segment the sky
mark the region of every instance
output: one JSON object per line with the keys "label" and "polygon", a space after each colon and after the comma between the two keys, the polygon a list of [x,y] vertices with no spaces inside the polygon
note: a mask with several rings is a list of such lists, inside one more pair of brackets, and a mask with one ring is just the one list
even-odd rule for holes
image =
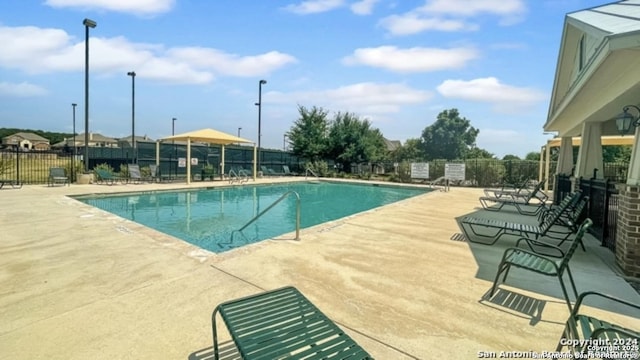
{"label": "sky", "polygon": [[[89,131],[112,137],[130,137],[132,130],[132,86],[135,81],[135,133],[156,139],[171,135],[174,122],[176,134],[208,127],[236,135],[257,142],[259,82],[262,78],[261,147],[283,149],[285,134],[299,117],[299,107],[319,107],[329,112],[331,119],[338,112],[349,112],[369,121],[389,140],[419,138],[424,128],[433,124],[441,111],[456,108],[479,132],[476,145],[500,157],[510,154],[522,157],[541,148],[553,135],[542,132],[549,107],[565,14],[611,2],[604,0],[235,0],[22,0],[0,1],[0,126],[72,133],[73,125],[72,103],[76,103],[76,133],[84,133],[85,19],[98,23],[89,33]],[[127,72],[136,72],[135,80]]]}

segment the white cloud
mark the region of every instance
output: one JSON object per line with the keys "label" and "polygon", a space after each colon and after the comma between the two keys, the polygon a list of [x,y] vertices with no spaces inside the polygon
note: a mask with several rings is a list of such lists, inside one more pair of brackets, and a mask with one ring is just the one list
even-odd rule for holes
{"label": "white cloud", "polygon": [[510,25],[521,20],[526,12],[526,5],[524,0],[425,0],[425,4],[401,15],[392,15],[381,20],[378,24],[386,29],[393,35],[408,35],[430,30],[441,31],[475,31],[480,27],[468,19],[486,14],[499,16],[501,25]]}
{"label": "white cloud", "polygon": [[175,0],[46,0],[44,4],[57,8],[78,8],[84,10],[104,10],[117,12],[130,13],[138,15],[154,15],[167,12],[171,10],[175,4]]}
{"label": "white cloud", "polygon": [[[90,71],[105,74],[120,73],[135,70],[140,78],[144,78],[179,83],[201,84],[211,82],[215,76],[253,76],[264,75],[295,62],[295,57],[275,51],[255,55],[245,56],[229,54],[217,49],[181,47],[167,48],[160,44],[134,43],[123,37],[112,38],[90,38]],[[63,71],[78,71],[84,69],[84,40],[79,41],[60,29],[43,29],[35,27],[0,27],[0,41],[3,45],[3,50],[0,54],[0,66],[19,70],[33,74]]]}
{"label": "white cloud", "polygon": [[523,14],[526,10],[526,5],[524,0],[428,0],[425,5],[416,10],[423,13],[432,14],[451,15],[456,16],[469,17],[476,16],[483,13],[493,14],[509,18]]}
{"label": "white cloud", "polygon": [[459,80],[446,80],[437,87],[437,91],[445,97],[481,102],[491,103],[496,111],[504,113],[516,113],[523,110],[523,108],[547,100],[548,96],[541,91],[530,88],[516,87],[500,83],[499,79],[492,77],[474,79],[469,81]]}
{"label": "white cloud", "polygon": [[47,90],[37,85],[32,84],[25,82],[20,83],[16,83],[0,82],[0,96],[30,97],[35,96],[40,96],[45,95],[49,92]]}
{"label": "white cloud", "polygon": [[189,63],[202,68],[212,69],[219,73],[231,76],[248,77],[252,77],[272,72],[283,66],[297,62],[293,56],[275,51],[270,52],[254,56],[241,56],[234,54],[229,54],[215,49],[195,47],[173,48],[168,53],[171,58]]}
{"label": "white cloud", "polygon": [[318,106],[333,111],[348,111],[360,114],[371,114],[371,115],[396,113],[400,111],[403,106],[420,104],[428,101],[433,96],[429,92],[412,88],[400,83],[384,84],[366,82],[343,86],[338,88],[319,91],[308,91],[288,93],[270,92],[263,95],[265,100],[270,103],[288,104],[298,104],[304,106]]}
{"label": "white cloud", "polygon": [[361,0],[354,3],[349,7],[352,11],[352,12],[358,15],[368,15],[372,13],[373,12],[373,8],[378,1],[379,3],[379,0]]}
{"label": "white cloud", "polygon": [[469,24],[462,20],[458,20],[435,18],[429,18],[416,14],[405,14],[403,15],[393,15],[385,18],[380,21],[379,24],[393,35],[409,35],[431,30],[448,32],[461,31],[474,31],[478,29],[477,25]]}
{"label": "white cloud", "polygon": [[344,0],[308,0],[302,2],[298,4],[290,4],[283,8],[286,10],[298,14],[304,15],[309,14],[320,13],[330,11],[340,7],[344,5]]}
{"label": "white cloud", "polygon": [[425,72],[460,68],[465,66],[467,62],[478,57],[477,51],[471,48],[459,48],[445,49],[414,47],[415,48],[400,49],[393,46],[382,46],[375,48],[364,48],[356,49],[352,55],[344,58],[343,63],[347,65],[364,65],[381,68],[397,72]]}

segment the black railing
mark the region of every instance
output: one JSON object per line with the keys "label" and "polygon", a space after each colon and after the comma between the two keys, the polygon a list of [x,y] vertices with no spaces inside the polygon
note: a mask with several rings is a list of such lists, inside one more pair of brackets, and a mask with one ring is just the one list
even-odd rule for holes
{"label": "black railing", "polygon": [[603,246],[615,251],[616,233],[618,210],[618,192],[615,186],[616,183],[607,179],[587,179],[579,178],[579,187],[582,191],[584,195],[589,196],[589,203],[587,209],[587,216],[593,221],[593,225],[590,229],[590,232],[601,241]]}
{"label": "black railing", "polygon": [[568,194],[572,192],[572,186],[571,177],[568,175],[559,174],[555,176],[555,183],[553,187],[554,191],[553,193],[554,199],[554,204],[559,204]]}

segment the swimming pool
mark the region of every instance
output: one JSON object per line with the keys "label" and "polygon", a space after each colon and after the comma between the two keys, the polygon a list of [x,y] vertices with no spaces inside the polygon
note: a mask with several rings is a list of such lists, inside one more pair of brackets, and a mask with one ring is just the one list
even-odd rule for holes
{"label": "swimming pool", "polygon": [[296,208],[295,196],[289,196],[269,210],[239,234],[237,230],[241,228],[258,214],[276,201],[286,192],[293,191],[299,194],[301,201],[301,228],[309,227],[395,202],[430,191],[431,189],[365,184],[322,182],[297,182],[268,185],[250,185],[192,190],[156,192],[95,197],[76,197],[80,201],[173,236],[210,251],[217,253],[278,236],[295,230]]}

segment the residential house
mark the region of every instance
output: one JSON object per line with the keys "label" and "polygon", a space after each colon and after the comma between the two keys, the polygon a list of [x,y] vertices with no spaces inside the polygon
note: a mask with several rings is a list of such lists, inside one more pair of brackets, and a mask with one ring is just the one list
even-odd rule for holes
{"label": "residential house", "polygon": [[19,148],[25,150],[50,150],[50,144],[49,140],[34,133],[23,132],[19,132],[2,138],[2,145],[5,147]]}

